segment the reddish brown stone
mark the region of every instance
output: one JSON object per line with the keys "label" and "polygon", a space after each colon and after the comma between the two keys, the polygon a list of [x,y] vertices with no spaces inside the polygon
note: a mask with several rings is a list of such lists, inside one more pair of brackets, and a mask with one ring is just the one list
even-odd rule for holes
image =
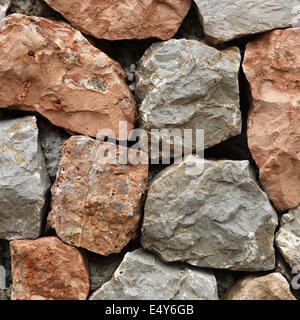
{"label": "reddish brown stone", "polygon": [[[62,240],[77,247],[82,247],[94,252],[104,255],[120,252],[135,235],[139,222],[143,196],[147,188],[148,165],[144,164],[131,165],[115,164],[100,164],[99,159],[100,148],[113,144],[94,140],[90,138],[81,136],[73,136],[62,146],[62,156],[55,184],[52,189],[52,210],[48,217],[49,225],[53,227]],[[127,151],[127,148],[119,146],[118,151]],[[147,155],[143,153],[144,157],[148,160]],[[112,154],[111,159],[116,159]]]}
{"label": "reddish brown stone", "polygon": [[95,137],[99,130],[109,128],[114,130],[118,136],[119,121],[128,121],[129,132],[133,127],[137,116],[136,103],[125,81],[125,73],[118,63],[112,60],[102,52],[91,45],[80,33],[65,23],[52,21],[44,18],[33,17],[17,14],[7,16],[4,27],[0,29],[0,108],[12,108],[38,112],[56,125],[63,127],[68,130]]}
{"label": "reddish brown stone", "polygon": [[260,177],[263,187],[278,210],[284,210],[295,207],[300,203],[300,28],[278,30],[262,35],[247,45],[243,68],[250,85],[252,97],[252,107],[249,115],[248,126],[248,141],[251,152],[260,170]]}
{"label": "reddish brown stone", "polygon": [[249,276],[239,281],[230,289],[228,291],[223,298],[225,300],[296,300],[294,296],[291,293],[289,284],[285,278],[281,274],[276,272],[277,273],[272,273],[265,276],[257,277],[253,276]]}
{"label": "reddish brown stone", "polygon": [[54,9],[58,11],[76,28],[87,34],[100,38],[111,40],[132,39],[158,38],[164,40],[170,39],[176,33],[184,18],[188,12],[191,6],[192,0],[165,0],[161,1],[151,0],[130,0],[124,1],[108,0],[104,1],[94,0],[77,1],[55,0],[45,0],[46,3]]}
{"label": "reddish brown stone", "polygon": [[12,300],[85,300],[89,292],[89,275],[86,257],[77,249],[64,243],[56,237],[47,237],[34,240],[15,240],[10,242],[11,259],[13,280]]}

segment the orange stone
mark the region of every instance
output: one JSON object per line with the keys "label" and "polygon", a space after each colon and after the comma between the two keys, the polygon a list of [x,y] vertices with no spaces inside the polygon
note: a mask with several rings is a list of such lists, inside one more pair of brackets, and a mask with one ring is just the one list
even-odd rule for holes
{"label": "orange stone", "polygon": [[[127,245],[130,240],[134,239],[139,225],[141,211],[143,204],[143,200],[147,186],[148,172],[148,164],[103,164],[99,162],[100,148],[108,146],[115,146],[109,143],[97,141],[83,136],[73,136],[66,141],[62,148],[62,155],[55,183],[52,188],[52,209],[48,217],[48,224],[56,230],[57,235],[65,242],[78,247],[82,247],[99,254],[106,255],[113,253],[118,253]],[[117,145],[117,153],[122,151],[126,152],[130,149]],[[147,154],[136,151],[144,156],[144,160],[148,161]],[[116,159],[115,155],[111,155],[110,160]]]}
{"label": "orange stone", "polygon": [[124,1],[108,0],[104,1],[94,0],[77,1],[65,0],[44,0],[47,4],[60,13],[76,28],[82,32],[98,38],[110,40],[135,39],[158,38],[164,40],[170,39],[178,30],[184,18],[187,14],[192,4],[192,0],[165,0],[161,1],[151,0],[128,0]]}
{"label": "orange stone", "polygon": [[125,73],[119,64],[111,59],[105,54],[93,46],[82,36],[80,32],[72,28],[67,23],[52,21],[44,18],[32,17],[19,14],[7,16],[4,26],[0,31],[0,108],[11,108],[37,112],[50,120],[53,124],[71,131],[95,137],[100,130],[109,128],[113,130],[118,138],[119,121],[127,121],[129,133],[134,127],[137,116],[136,103],[125,81]]}
{"label": "orange stone", "polygon": [[85,300],[89,292],[89,277],[87,261],[86,257],[77,249],[64,243],[56,237],[46,237],[35,240],[15,240],[10,242],[11,261],[13,281],[12,296],[12,300]]}
{"label": "orange stone", "polygon": [[276,30],[260,36],[247,44],[243,68],[250,85],[252,101],[252,107],[249,114],[248,125],[248,140],[250,150],[260,170],[260,179],[265,190],[277,209],[281,211],[298,206],[300,202],[300,28],[282,30]]}

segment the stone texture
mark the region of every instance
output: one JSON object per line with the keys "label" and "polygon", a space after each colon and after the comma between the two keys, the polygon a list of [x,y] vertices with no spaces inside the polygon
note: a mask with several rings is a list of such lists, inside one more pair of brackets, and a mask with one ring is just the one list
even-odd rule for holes
{"label": "stone texture", "polygon": [[[135,235],[139,224],[141,210],[143,203],[142,199],[147,187],[148,165],[142,164],[133,165],[111,164],[101,164],[100,159],[101,149],[115,145],[105,142],[97,141],[87,137],[73,136],[63,145],[61,160],[56,181],[52,189],[52,210],[48,217],[49,225],[55,229],[59,237],[65,242],[78,247],[82,247],[99,254],[106,255],[120,252]],[[126,152],[130,149],[119,146],[116,153]],[[110,162],[117,158],[113,155],[109,155]],[[147,154],[142,154],[147,161]]]}
{"label": "stone texture", "polygon": [[142,249],[137,250],[126,254],[123,261],[115,273],[113,279],[105,284],[90,297],[91,300],[218,300],[216,280],[212,272],[204,271],[188,267],[184,264],[174,265],[167,265],[161,262],[158,258]]}
{"label": "stone texture", "polygon": [[291,268],[300,265],[300,206],[291,210],[286,214],[283,215],[281,219],[281,225],[279,230],[276,236],[276,243],[286,261],[287,261]]}
{"label": "stone texture", "polygon": [[30,16],[34,16],[49,17],[55,15],[55,11],[50,8],[41,0],[12,0],[12,5],[10,11],[10,13],[17,13],[24,14]]}
{"label": "stone texture", "polygon": [[299,82],[300,66],[300,28],[277,30],[260,36],[247,44],[243,68],[250,85],[252,100],[252,107],[249,114],[248,125],[248,139],[250,151],[260,170],[260,180],[269,197],[279,211],[296,207],[300,202],[300,160],[299,156],[300,146],[300,86]]}
{"label": "stone texture", "polygon": [[124,256],[123,254],[109,255],[108,257],[104,257],[100,255],[88,252],[89,271],[90,279],[90,291],[94,291],[101,287],[105,283],[110,280],[111,280],[114,273],[119,266],[122,261]]}
{"label": "stone texture", "polygon": [[86,258],[79,250],[71,246],[66,245],[56,237],[47,237],[34,240],[17,240],[10,242],[11,255],[12,259],[13,286],[12,293],[12,300],[86,300],[89,290],[89,279],[88,268]]}
{"label": "stone texture", "polygon": [[136,76],[136,96],[140,104],[139,109],[141,120],[141,127],[148,131],[150,138],[154,141],[159,141],[159,135],[150,129],[180,129],[183,133],[183,129],[205,129],[205,135],[204,147],[208,148],[241,133],[241,115],[239,107],[239,97],[238,74],[240,66],[240,56],[239,49],[235,47],[220,51],[199,41],[183,39],[179,40],[173,39],[166,42],[155,43],[148,49],[140,61]]}
{"label": "stone texture", "polygon": [[164,40],[170,39],[175,34],[191,6],[192,0],[166,0],[162,1],[146,0],[114,1],[110,0],[105,2],[92,0],[78,1],[52,0],[45,0],[46,3],[54,9],[58,11],[76,28],[84,33],[91,35],[97,38],[112,40],[135,39],[158,38]]}
{"label": "stone texture", "polygon": [[146,203],[141,242],[144,247],[159,254],[165,262],[184,261],[195,266],[246,271],[270,270],[275,268],[275,257],[273,245],[274,239],[274,232],[277,225],[277,216],[266,195],[258,186],[248,161],[222,161],[204,160],[204,171],[200,173],[191,175],[190,170],[196,165],[200,167],[202,159],[190,155],[179,165],[175,164],[164,170],[154,179],[149,188]]}
{"label": "stone texture", "polygon": [[119,121],[127,121],[129,131],[133,128],[137,116],[136,103],[125,81],[125,73],[118,63],[112,60],[102,52],[91,45],[79,32],[63,22],[57,22],[42,18],[14,14],[6,18],[6,26],[0,30],[0,45],[2,49],[0,55],[0,107],[20,109],[28,111],[36,111],[56,125],[71,131],[92,136],[96,136],[99,130],[109,128],[114,130],[118,138]]}
{"label": "stone texture", "polygon": [[13,239],[28,238],[36,238],[40,235],[46,197],[50,185],[44,158],[38,139],[38,130],[35,116],[29,116],[27,117],[10,120],[1,120],[0,123],[0,238],[9,240]]}
{"label": "stone texture", "polygon": [[224,297],[224,300],[296,300],[294,296],[291,294],[289,285],[286,279],[279,273],[272,273],[265,276],[258,277],[254,276],[249,276],[241,280],[232,288],[228,291]]}
{"label": "stone texture", "polygon": [[10,0],[0,0],[0,21],[4,18],[5,18],[7,12],[11,5],[12,1]]}
{"label": "stone texture", "polygon": [[197,6],[199,11],[200,20],[203,25],[204,32],[211,41],[219,43],[229,41],[241,37],[253,34],[269,31],[275,29],[291,27],[297,22],[298,13],[296,9],[300,9],[299,0],[224,0],[194,0]]}
{"label": "stone texture", "polygon": [[59,128],[52,125],[51,123],[44,119],[39,119],[38,124],[40,131],[41,145],[45,158],[47,168],[49,176],[53,182],[55,181],[56,175],[58,168],[61,156],[61,148],[64,142],[68,139],[69,135],[64,131]]}

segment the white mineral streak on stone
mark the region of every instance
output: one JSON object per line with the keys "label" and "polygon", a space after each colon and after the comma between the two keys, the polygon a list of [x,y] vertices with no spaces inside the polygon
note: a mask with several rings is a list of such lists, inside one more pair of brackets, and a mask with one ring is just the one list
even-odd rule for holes
{"label": "white mineral streak on stone", "polygon": [[205,135],[204,147],[208,148],[241,133],[241,115],[239,105],[239,94],[238,75],[241,59],[239,49],[235,47],[220,51],[199,41],[182,39],[178,40],[173,39],[168,41],[153,44],[146,52],[139,62],[138,69],[136,73],[136,96],[140,104],[139,108],[141,119],[141,126],[149,132],[150,138],[156,141],[160,138],[154,132],[150,133],[150,129],[180,129],[182,133],[184,129],[205,129]]}
{"label": "white mineral streak on stone", "polygon": [[237,38],[253,34],[269,31],[274,29],[291,27],[300,21],[300,15],[299,0],[221,0],[194,0],[199,10],[200,19],[203,25],[204,32],[208,38],[215,42],[225,42]]}
{"label": "white mineral streak on stone", "polygon": [[288,213],[283,215],[281,221],[281,226],[278,233],[276,235],[276,243],[281,252],[285,259],[292,268],[300,265],[300,205],[296,209],[291,209]]}
{"label": "white mineral streak on stone", "polygon": [[0,238],[9,240],[27,238],[36,238],[40,236],[43,211],[47,191],[50,185],[44,158],[38,139],[38,130],[35,116],[21,118],[12,120],[4,120],[0,121]]}
{"label": "white mineral streak on stone", "polygon": [[5,17],[8,10],[11,5],[12,0],[0,0],[0,29],[5,26],[5,21],[3,20]]}
{"label": "white mineral streak on stone", "polygon": [[220,161],[204,160],[204,172],[193,176],[185,174],[191,162],[202,160],[189,155],[180,165],[172,165],[160,173],[153,181],[149,189],[145,207],[145,213],[142,231],[142,245],[146,248],[159,254],[165,262],[184,261],[195,266],[248,271],[270,270],[275,268],[274,237],[274,232],[278,222],[276,213],[267,196],[258,186],[248,161]]}
{"label": "white mineral streak on stone", "polygon": [[141,249],[126,254],[123,261],[115,273],[112,280],[106,283],[91,296],[89,300],[218,300],[216,279],[212,272],[191,268],[183,264],[166,265],[156,256]]}

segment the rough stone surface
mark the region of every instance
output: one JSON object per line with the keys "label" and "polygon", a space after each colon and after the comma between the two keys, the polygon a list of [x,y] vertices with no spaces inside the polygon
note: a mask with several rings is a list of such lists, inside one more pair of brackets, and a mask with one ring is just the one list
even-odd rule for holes
{"label": "rough stone surface", "polygon": [[145,214],[142,229],[142,245],[146,248],[159,254],[165,262],[184,261],[196,266],[246,271],[270,270],[275,268],[275,257],[273,245],[274,239],[274,232],[277,225],[277,216],[266,195],[258,186],[248,161],[220,161],[204,160],[204,169],[202,173],[190,172],[196,166],[200,167],[203,160],[194,156],[189,156],[179,165],[175,164],[161,172],[150,185],[145,207]]}
{"label": "rough stone surface", "polygon": [[123,261],[115,273],[113,279],[105,284],[90,297],[91,300],[218,300],[216,279],[212,272],[204,271],[198,269],[190,268],[183,264],[175,265],[167,265],[161,262],[160,259],[142,249],[137,250],[126,254]]}
{"label": "rough stone surface", "polygon": [[55,12],[50,8],[41,0],[12,0],[12,5],[10,11],[10,13],[17,13],[24,14],[30,16],[34,16],[49,17],[55,15]]}
{"label": "rough stone surface", "polygon": [[90,289],[92,292],[100,288],[103,284],[112,279],[113,274],[119,266],[123,259],[124,255],[123,254],[111,255],[107,256],[109,257],[104,257],[100,255],[88,252],[89,271],[90,279]]}
{"label": "rough stone surface", "polygon": [[281,225],[279,230],[275,237],[277,246],[280,250],[283,256],[290,266],[292,268],[300,265],[300,206],[291,210],[286,214],[283,215],[281,219]]}
{"label": "rough stone surface", "polygon": [[203,25],[204,32],[208,38],[214,42],[224,42],[248,35],[269,31],[274,29],[285,28],[297,25],[299,26],[300,18],[300,5],[299,0],[221,0],[195,0],[199,13],[200,19]]}
{"label": "rough stone surface", "polygon": [[40,131],[41,145],[45,158],[47,168],[49,176],[53,182],[55,181],[56,175],[58,168],[61,156],[61,148],[64,142],[68,139],[69,135],[64,131],[59,128],[54,126],[48,121],[43,119],[39,119],[38,124]]}
{"label": "rough stone surface", "polygon": [[[159,135],[149,131],[153,129],[178,129],[182,131],[186,129],[205,129],[205,135],[204,147],[208,148],[241,133],[241,115],[239,105],[239,97],[238,74],[240,66],[240,56],[239,49],[235,47],[220,51],[199,41],[183,39],[179,40],[173,39],[166,42],[155,43],[148,49],[140,61],[136,76],[136,96],[140,104],[139,109],[141,120],[141,127],[148,131],[151,139],[155,141],[159,141]],[[179,143],[174,141],[174,145]]]}
{"label": "rough stone surface", "polygon": [[88,268],[86,258],[78,249],[67,245],[55,237],[47,237],[34,240],[15,240],[10,243],[12,262],[13,283],[12,296],[12,300],[86,300],[89,290],[89,279]]}
{"label": "rough stone surface", "polygon": [[279,211],[297,207],[300,202],[300,160],[299,156],[300,146],[300,85],[299,81],[300,67],[300,28],[277,30],[260,36],[247,44],[243,68],[250,85],[252,100],[252,108],[249,113],[248,126],[248,139],[250,151],[260,170],[260,180],[269,197]]}
{"label": "rough stone surface", "polygon": [[36,238],[40,235],[46,197],[50,185],[44,158],[38,139],[38,130],[35,116],[29,116],[27,117],[10,120],[1,120],[0,123],[0,238],[9,240],[13,239],[28,238]]}
{"label": "rough stone surface", "polygon": [[30,17],[19,14],[14,14],[5,18],[6,26],[0,30],[0,45],[2,49],[0,55],[0,107],[20,109],[28,111],[36,111],[50,120],[53,124],[64,128],[68,130],[92,136],[96,136],[99,130],[109,128],[115,131],[118,139],[119,121],[127,121],[129,131],[133,128],[137,116],[136,103],[125,81],[125,73],[118,63],[112,60],[102,52],[91,45],[79,32],[65,23],[52,21],[44,18]]}
{"label": "rough stone surface", "polygon": [[272,273],[265,276],[258,277],[254,276],[250,276],[245,278],[241,280],[232,288],[228,291],[224,297],[224,300],[296,300],[294,296],[291,294],[289,284],[285,278],[279,273]]}
{"label": "rough stone surface", "polygon": [[[82,247],[99,254],[106,255],[120,252],[135,235],[139,223],[141,210],[143,203],[142,199],[147,187],[148,165],[144,164],[131,165],[111,164],[101,164],[100,159],[101,149],[114,146],[110,143],[97,141],[87,137],[73,136],[63,145],[61,160],[56,181],[52,188],[52,210],[48,217],[49,225],[55,229],[59,237],[65,242],[78,247]],[[119,145],[117,153],[126,152],[130,150]],[[112,153],[109,157],[110,161],[116,160]],[[147,155],[138,152],[142,156],[147,159]]]}
{"label": "rough stone surface", "polygon": [[12,2],[11,0],[0,0],[0,21],[4,18],[5,18],[7,12]]}
{"label": "rough stone surface", "polygon": [[52,0],[45,0],[46,3],[54,9],[60,12],[74,27],[83,32],[98,38],[110,40],[135,39],[158,38],[164,40],[170,39],[177,31],[191,6],[192,0],[165,0],[161,1],[147,0],[114,1],[110,0],[105,2],[92,0],[78,1]]}

